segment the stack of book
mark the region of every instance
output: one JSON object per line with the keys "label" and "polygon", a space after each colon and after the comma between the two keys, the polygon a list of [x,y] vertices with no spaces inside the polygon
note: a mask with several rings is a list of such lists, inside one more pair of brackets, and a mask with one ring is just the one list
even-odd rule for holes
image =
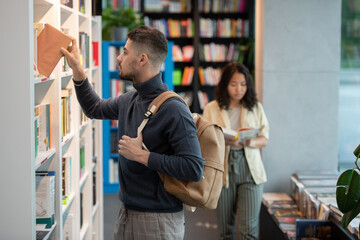
{"label": "stack of book", "polygon": [[[343,214],[338,208],[336,198],[336,184],[340,174],[336,172],[304,172],[291,174],[291,194],[281,193],[264,193],[262,202],[278,224],[279,227],[289,239],[334,239],[333,233],[337,231],[334,222],[340,225],[342,220]],[[346,235],[351,235],[360,239],[359,234],[360,214],[356,218],[351,221],[347,228],[348,232]]]}
{"label": "stack of book", "polygon": [[329,204],[324,203],[324,200],[332,202],[336,202],[336,183],[340,173],[334,172],[301,172],[295,173],[291,176],[291,188],[292,196],[295,200],[298,205],[300,210],[306,218],[311,219],[328,220],[328,210]]}
{"label": "stack of book", "polygon": [[278,224],[283,233],[287,235],[289,239],[295,238],[296,234],[296,219],[302,219],[303,215],[298,209],[298,207],[295,202],[288,194],[284,193],[264,193],[262,201],[267,208],[268,212],[272,215]]}

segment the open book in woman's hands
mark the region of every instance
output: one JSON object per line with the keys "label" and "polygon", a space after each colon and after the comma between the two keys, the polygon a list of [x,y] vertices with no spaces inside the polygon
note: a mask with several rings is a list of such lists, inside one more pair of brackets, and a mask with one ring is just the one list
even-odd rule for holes
{"label": "open book in woman's hands", "polygon": [[238,142],[241,142],[246,140],[253,139],[257,137],[259,132],[259,129],[249,128],[241,128],[236,131],[231,129],[226,128],[222,128],[224,135],[225,139],[229,139],[234,140]]}

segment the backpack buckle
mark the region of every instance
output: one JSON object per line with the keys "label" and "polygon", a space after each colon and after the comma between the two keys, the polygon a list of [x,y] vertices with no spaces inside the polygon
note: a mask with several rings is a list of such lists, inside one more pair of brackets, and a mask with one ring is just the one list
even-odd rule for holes
{"label": "backpack buckle", "polygon": [[152,114],[153,113],[149,110],[147,110],[144,114],[145,118],[149,118]]}

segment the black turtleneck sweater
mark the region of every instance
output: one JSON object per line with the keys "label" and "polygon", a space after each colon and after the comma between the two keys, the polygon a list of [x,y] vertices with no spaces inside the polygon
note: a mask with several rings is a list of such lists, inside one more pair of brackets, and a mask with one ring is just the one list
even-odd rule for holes
{"label": "black turtleneck sweater", "polygon": [[[171,98],[162,105],[156,115],[152,116],[143,130],[143,141],[150,152],[148,167],[140,163],[129,160],[119,154],[119,179],[120,187],[119,192],[120,200],[124,203],[126,208],[138,211],[149,212],[176,212],[182,210],[182,203],[176,198],[166,192],[157,172],[163,173],[181,179],[199,181],[203,174],[204,160],[201,156],[200,146],[196,134],[196,127],[187,106],[178,98]],[[123,94],[116,98],[108,99],[100,99],[87,79],[81,86],[75,87],[78,100],[84,112],[89,118],[118,120],[118,140],[123,134],[132,137],[137,137],[137,129],[144,118],[144,114],[152,100],[161,93],[167,90],[167,86],[161,81],[161,73],[146,82],[134,85],[135,90]]]}

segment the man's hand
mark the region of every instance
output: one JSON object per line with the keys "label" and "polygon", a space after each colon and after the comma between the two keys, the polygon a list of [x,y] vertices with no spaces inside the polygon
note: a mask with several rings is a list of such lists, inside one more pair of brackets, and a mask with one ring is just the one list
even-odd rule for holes
{"label": "man's hand", "polygon": [[61,51],[65,56],[67,60],[69,66],[73,71],[73,77],[74,81],[81,81],[85,79],[86,77],[86,75],[81,65],[80,66],[79,53],[77,46],[77,43],[75,38],[72,38],[72,44],[68,49],[62,48],[61,47]]}
{"label": "man's hand", "polygon": [[118,152],[126,158],[130,160],[136,161],[145,165],[146,166],[148,166],[148,161],[150,153],[142,148],[142,132],[138,137],[134,138],[130,138],[129,136],[123,135],[118,144],[119,150]]}

